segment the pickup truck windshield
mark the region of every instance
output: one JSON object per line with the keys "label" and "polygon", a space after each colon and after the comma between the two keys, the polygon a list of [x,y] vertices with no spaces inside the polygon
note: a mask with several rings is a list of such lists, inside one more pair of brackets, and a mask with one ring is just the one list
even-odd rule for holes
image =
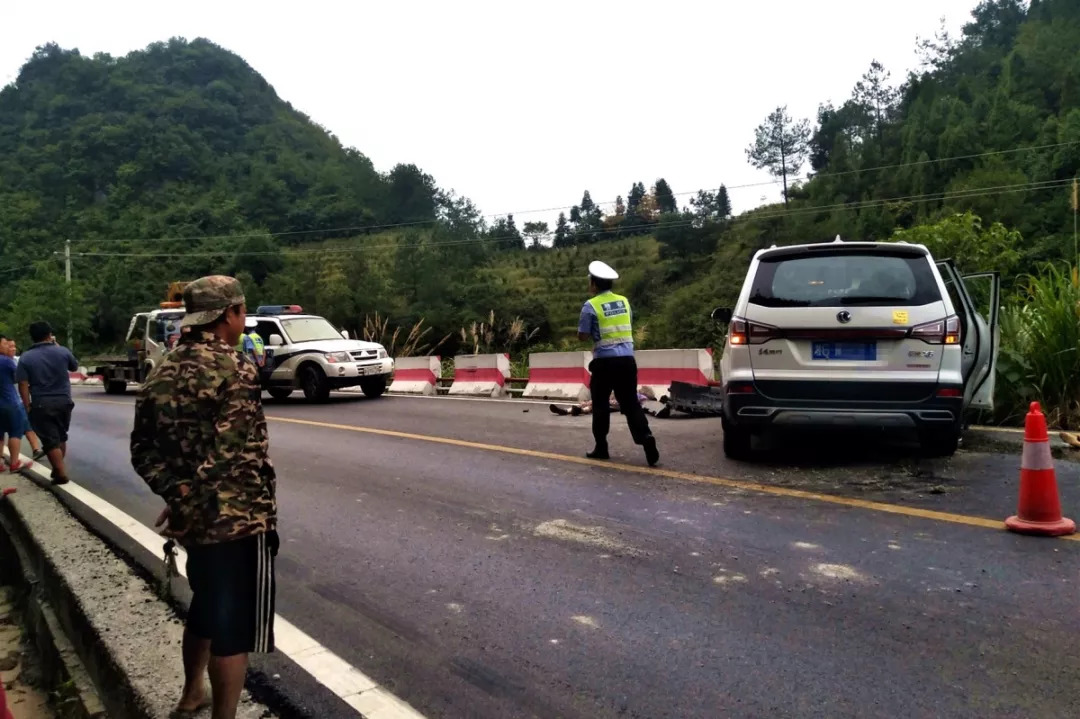
{"label": "pickup truck windshield", "polygon": [[328,321],[322,318],[295,318],[293,319],[282,319],[283,328],[292,343],[332,340],[340,340],[343,336]]}

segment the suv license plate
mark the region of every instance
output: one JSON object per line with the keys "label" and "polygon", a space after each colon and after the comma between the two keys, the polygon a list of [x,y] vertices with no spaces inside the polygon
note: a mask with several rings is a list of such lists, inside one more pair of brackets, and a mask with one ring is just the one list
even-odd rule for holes
{"label": "suv license plate", "polygon": [[877,359],[876,348],[876,342],[813,342],[812,347],[812,360],[867,361],[873,361]]}

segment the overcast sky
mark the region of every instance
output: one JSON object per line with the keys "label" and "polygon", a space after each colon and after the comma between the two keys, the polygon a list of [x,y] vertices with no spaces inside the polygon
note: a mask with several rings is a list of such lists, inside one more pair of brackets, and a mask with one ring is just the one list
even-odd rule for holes
{"label": "overcast sky", "polygon": [[763,0],[633,1],[397,0],[281,3],[189,0],[177,3],[55,0],[41,3],[6,3],[0,23],[0,83],[10,84],[35,47],[51,41],[90,54],[103,51],[117,56],[169,37],[205,37],[243,57],[274,86],[278,94],[385,170],[400,162],[417,163],[439,183],[473,199],[485,214],[515,213],[519,227],[531,218],[552,221],[557,213],[526,211],[574,205],[588,188],[597,203],[626,195],[633,182],[666,178],[684,206],[691,191],[728,184],[736,212],[779,197],[778,186],[734,188],[772,179],[747,165],[745,151],[755,128],[775,106],[786,103],[792,116],[813,118],[820,102],[842,102],[873,59],[880,60],[899,82],[916,65],[915,38],[933,36],[942,17],[954,34],[967,19],[977,0]]}

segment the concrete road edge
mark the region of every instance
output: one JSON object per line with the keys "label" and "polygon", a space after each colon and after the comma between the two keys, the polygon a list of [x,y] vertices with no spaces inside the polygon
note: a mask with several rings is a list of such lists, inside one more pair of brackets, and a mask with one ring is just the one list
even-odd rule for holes
{"label": "concrete road edge", "polygon": [[[18,490],[0,501],[0,528],[15,551],[4,553],[3,561],[19,563],[17,569],[50,611],[79,659],[109,716],[155,719],[166,717],[174,706],[183,676],[180,651],[183,626],[175,611],[155,593],[154,588],[107,544],[76,519],[52,493],[20,475],[10,475],[5,484]],[[246,719],[274,716],[266,706],[256,703],[246,693],[237,716]]]}

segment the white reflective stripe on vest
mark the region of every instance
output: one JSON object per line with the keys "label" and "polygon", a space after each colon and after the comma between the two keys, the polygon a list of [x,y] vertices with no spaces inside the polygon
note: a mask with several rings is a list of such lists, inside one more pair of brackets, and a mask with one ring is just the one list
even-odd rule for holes
{"label": "white reflective stripe on vest", "polygon": [[626,344],[632,344],[632,338],[619,337],[619,338],[602,339],[599,341],[594,343],[594,347],[597,348],[611,347]]}
{"label": "white reflective stripe on vest", "polygon": [[1025,441],[1022,456],[1021,468],[1029,470],[1044,470],[1053,469],[1053,463],[1051,449],[1050,445],[1048,441],[1033,442]]}

